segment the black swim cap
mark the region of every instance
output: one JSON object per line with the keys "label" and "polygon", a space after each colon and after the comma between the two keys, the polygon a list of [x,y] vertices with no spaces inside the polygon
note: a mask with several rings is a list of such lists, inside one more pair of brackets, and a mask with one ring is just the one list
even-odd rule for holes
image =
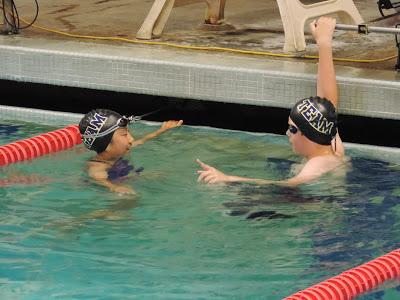
{"label": "black swim cap", "polygon": [[330,145],[337,132],[337,114],[334,105],[327,99],[316,96],[300,100],[293,107],[290,113],[290,118],[299,128],[302,133],[310,140],[321,145]]}
{"label": "black swim cap", "polygon": [[105,151],[111,140],[115,131],[119,128],[126,127],[129,122],[128,118],[122,116],[116,112],[110,110],[104,109],[96,109],[92,110],[83,117],[79,124],[79,129],[82,136],[82,141],[86,148],[96,151],[98,153]]}

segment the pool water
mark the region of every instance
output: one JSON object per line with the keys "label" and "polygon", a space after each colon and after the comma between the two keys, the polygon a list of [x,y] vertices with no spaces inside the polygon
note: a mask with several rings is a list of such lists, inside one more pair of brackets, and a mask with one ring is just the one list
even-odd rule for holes
{"label": "pool water", "polygon": [[[400,152],[351,145],[347,151],[352,165],[344,179],[327,175],[317,182],[296,188],[243,185],[221,185],[213,186],[197,183],[196,157],[226,172],[246,176],[274,179],[284,178],[300,160],[292,154],[287,138],[282,136],[196,128],[184,126],[170,131],[133,150],[130,156],[136,167],[144,166],[143,174],[127,180],[139,197],[115,195],[91,182],[85,172],[85,161],[94,155],[80,145],[73,149],[2,168],[0,182],[7,178],[16,183],[0,186],[0,299],[279,299],[398,248],[400,243]],[[50,126],[3,120],[0,127],[0,144],[58,129]],[[400,299],[400,283],[391,282],[358,299]],[[135,136],[141,136],[156,129],[158,125],[135,124],[130,128]],[[107,218],[93,218],[95,214],[105,210],[113,213]]]}

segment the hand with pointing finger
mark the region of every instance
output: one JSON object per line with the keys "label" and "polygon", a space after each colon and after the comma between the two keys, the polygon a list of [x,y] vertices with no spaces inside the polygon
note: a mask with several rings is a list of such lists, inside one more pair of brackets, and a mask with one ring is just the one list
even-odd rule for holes
{"label": "hand with pointing finger", "polygon": [[196,161],[200,166],[203,169],[197,171],[198,175],[199,173],[198,182],[210,183],[210,184],[227,182],[231,182],[231,176],[227,175],[213,167],[208,165],[204,163],[198,159],[196,159]]}

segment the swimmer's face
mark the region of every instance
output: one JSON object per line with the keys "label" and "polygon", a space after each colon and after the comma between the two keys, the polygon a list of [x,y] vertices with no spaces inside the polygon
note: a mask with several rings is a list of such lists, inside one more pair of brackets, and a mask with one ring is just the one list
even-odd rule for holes
{"label": "swimmer's face", "polygon": [[288,130],[286,131],[286,135],[287,135],[292,146],[292,148],[293,152],[299,155],[304,155],[305,149],[304,150],[305,141],[306,137],[304,136],[296,125],[291,119],[289,116],[288,121]]}
{"label": "swimmer's face", "polygon": [[114,133],[111,141],[107,148],[107,151],[112,155],[116,157],[118,157],[122,156],[131,150],[134,140],[133,136],[130,133],[127,127],[123,127],[125,128],[118,128]]}

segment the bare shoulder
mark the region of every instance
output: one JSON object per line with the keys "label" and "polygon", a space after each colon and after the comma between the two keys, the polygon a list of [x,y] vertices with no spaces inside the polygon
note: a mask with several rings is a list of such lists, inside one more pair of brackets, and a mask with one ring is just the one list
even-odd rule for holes
{"label": "bare shoulder", "polygon": [[343,157],[335,155],[327,155],[325,156],[319,156],[311,159],[306,162],[303,167],[299,174],[292,178],[286,181],[289,184],[294,185],[311,182],[328,173],[332,173],[336,176],[343,176],[346,172],[346,159]]}
{"label": "bare shoulder", "polygon": [[312,158],[304,165],[304,167],[301,172],[302,173],[309,175],[321,175],[325,173],[335,169],[345,164],[345,160],[346,161],[344,156],[334,155],[328,155],[324,156],[320,156]]}
{"label": "bare shoulder", "polygon": [[108,178],[108,176],[107,172],[110,167],[109,165],[101,162],[91,161],[90,161],[87,163],[88,167],[88,172],[89,176],[95,179],[104,179]]}

